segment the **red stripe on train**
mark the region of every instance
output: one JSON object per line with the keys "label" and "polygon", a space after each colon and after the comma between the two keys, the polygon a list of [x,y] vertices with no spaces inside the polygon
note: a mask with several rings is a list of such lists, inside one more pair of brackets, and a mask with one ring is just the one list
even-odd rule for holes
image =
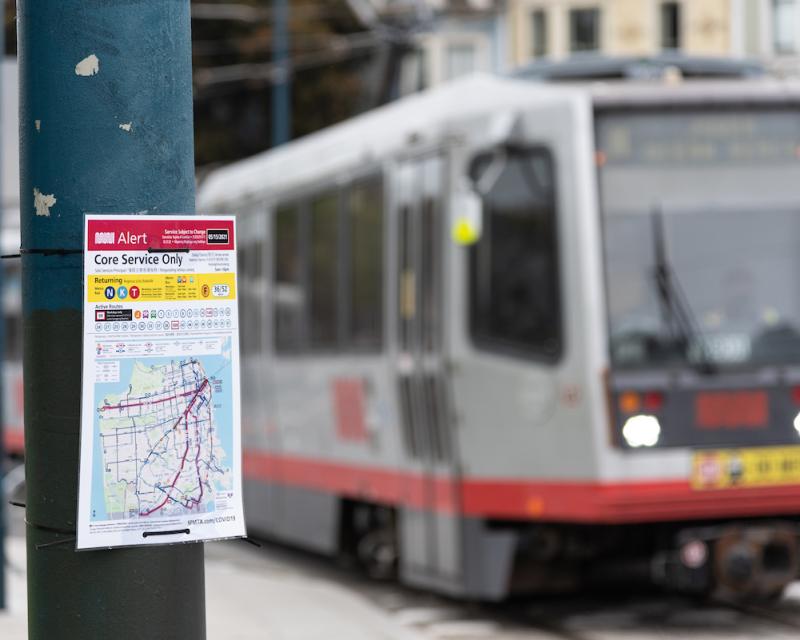
{"label": "red stripe on train", "polygon": [[8,427],[5,427],[3,433],[3,444],[5,453],[22,454],[24,451],[24,433],[22,429],[16,429]]}
{"label": "red stripe on train", "polygon": [[687,481],[659,481],[620,483],[577,482],[464,478],[458,481],[440,477],[427,480],[419,473],[266,453],[247,451],[244,456],[244,473],[248,478],[340,495],[368,501],[467,516],[485,518],[562,521],[580,523],[624,523],[707,518],[800,514],[800,486],[791,486],[703,491],[693,490]]}
{"label": "red stripe on train", "polygon": [[350,465],[306,458],[281,456],[247,451],[244,455],[243,466],[245,476],[254,479],[315,490],[385,504],[401,504],[421,509],[431,502],[427,497],[430,493],[435,511],[457,513],[453,483],[446,480],[434,480],[427,483],[422,475],[401,472],[375,467]]}

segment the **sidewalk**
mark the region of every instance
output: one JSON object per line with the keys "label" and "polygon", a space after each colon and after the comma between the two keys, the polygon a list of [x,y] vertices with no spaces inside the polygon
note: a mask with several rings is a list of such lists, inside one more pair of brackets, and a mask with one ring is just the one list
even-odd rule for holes
{"label": "sidewalk", "polygon": [[[272,560],[264,554],[249,553],[244,544],[241,549],[234,543],[213,543],[206,548],[207,640],[419,640],[422,636],[404,626],[357,594],[332,582],[294,569],[289,565]],[[7,558],[7,583],[10,607],[6,613],[0,613],[0,640],[27,640],[25,592],[25,545],[23,537],[13,536],[6,540]]]}

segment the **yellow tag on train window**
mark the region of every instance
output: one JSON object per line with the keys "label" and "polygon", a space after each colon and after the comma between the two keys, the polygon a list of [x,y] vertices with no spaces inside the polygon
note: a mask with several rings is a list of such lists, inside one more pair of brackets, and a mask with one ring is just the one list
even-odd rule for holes
{"label": "yellow tag on train window", "polygon": [[453,225],[452,234],[453,241],[457,244],[462,245],[471,245],[477,242],[480,237],[480,231],[471,220],[462,217],[457,219]]}
{"label": "yellow tag on train window", "polygon": [[480,196],[471,191],[464,189],[454,194],[451,213],[451,234],[453,242],[459,245],[467,246],[476,243],[482,235],[483,211],[483,204]]}

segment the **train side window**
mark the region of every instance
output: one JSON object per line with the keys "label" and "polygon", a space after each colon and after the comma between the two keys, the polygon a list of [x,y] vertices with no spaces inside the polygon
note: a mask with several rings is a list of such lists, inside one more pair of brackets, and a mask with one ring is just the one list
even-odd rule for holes
{"label": "train side window", "polygon": [[[471,298],[470,322],[473,339],[478,346],[513,353],[526,353],[552,362],[560,357],[562,344],[557,242],[557,220],[553,156],[544,148],[512,148],[507,149],[502,170],[484,199],[485,215],[484,232],[480,241],[472,248],[470,260]],[[492,163],[491,155],[476,158],[472,168],[473,178],[479,177]]]}
{"label": "train side window", "polygon": [[263,314],[264,268],[264,250],[265,234],[260,225],[261,219],[260,212],[257,208],[239,217],[237,223],[239,231],[239,238],[237,256],[239,271],[239,302],[240,344],[244,358],[260,354],[263,350],[264,321]]}
{"label": "train side window", "polygon": [[256,233],[256,239],[252,246],[252,254],[250,262],[250,297],[253,309],[251,319],[254,333],[252,343],[253,352],[260,354],[264,351],[264,308],[263,293],[265,289],[266,276],[265,271],[265,260],[266,254],[265,239],[263,233]]}
{"label": "train side window", "polygon": [[310,277],[311,293],[310,316],[310,337],[312,349],[319,350],[335,349],[338,345],[339,335],[339,316],[338,311],[339,289],[339,217],[338,212],[339,196],[338,191],[330,191],[318,196],[311,201],[310,256]]}
{"label": "train side window", "polygon": [[351,255],[350,288],[350,346],[356,349],[380,349],[383,341],[383,200],[383,182],[379,177],[364,180],[352,186],[349,199],[349,247]]}
{"label": "train side window", "polygon": [[[257,234],[244,237],[238,248],[239,294],[240,303],[241,347],[244,357],[262,352],[263,323],[262,318],[261,296],[264,289],[263,284],[263,268],[264,246],[263,239]],[[243,219],[239,230],[244,230],[248,227],[247,220]]]}
{"label": "train side window", "polygon": [[280,353],[289,353],[298,351],[301,347],[302,332],[305,315],[306,297],[301,268],[300,217],[298,205],[282,205],[277,208],[275,215],[275,281],[272,299],[274,318],[276,351]]}

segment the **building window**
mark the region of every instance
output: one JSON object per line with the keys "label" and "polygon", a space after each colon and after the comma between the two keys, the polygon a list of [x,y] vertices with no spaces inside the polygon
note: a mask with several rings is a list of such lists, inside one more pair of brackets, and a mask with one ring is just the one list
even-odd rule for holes
{"label": "building window", "polygon": [[460,43],[456,44],[449,44],[446,48],[446,57],[445,80],[452,80],[456,78],[476,71],[477,67],[477,55],[476,46],[471,43]]}
{"label": "building window", "polygon": [[545,11],[541,9],[533,10],[531,15],[532,57],[539,58],[547,55],[548,50],[547,41],[547,15]]}
{"label": "building window", "polygon": [[797,39],[798,11],[800,9],[796,0],[773,0],[773,23],[774,45],[776,53],[783,54],[791,54],[798,53]]}
{"label": "building window", "polygon": [[[485,219],[483,236],[471,251],[470,277],[471,303],[470,322],[473,339],[479,347],[515,354],[527,355],[550,361],[558,360],[562,350],[562,335],[559,291],[557,222],[553,159],[547,148],[511,148],[505,149],[506,159],[502,172],[484,198]],[[477,158],[472,167],[473,179],[477,180],[494,163],[490,154]]]}
{"label": "building window", "polygon": [[681,8],[679,2],[665,2],[661,4],[661,49],[681,49]]}
{"label": "building window", "polygon": [[430,83],[428,69],[428,54],[425,48],[419,48],[419,49],[408,53],[403,59],[400,70],[400,96],[406,96],[421,91],[428,87]]}
{"label": "building window", "polygon": [[570,52],[597,51],[600,47],[600,11],[596,8],[570,9]]}

